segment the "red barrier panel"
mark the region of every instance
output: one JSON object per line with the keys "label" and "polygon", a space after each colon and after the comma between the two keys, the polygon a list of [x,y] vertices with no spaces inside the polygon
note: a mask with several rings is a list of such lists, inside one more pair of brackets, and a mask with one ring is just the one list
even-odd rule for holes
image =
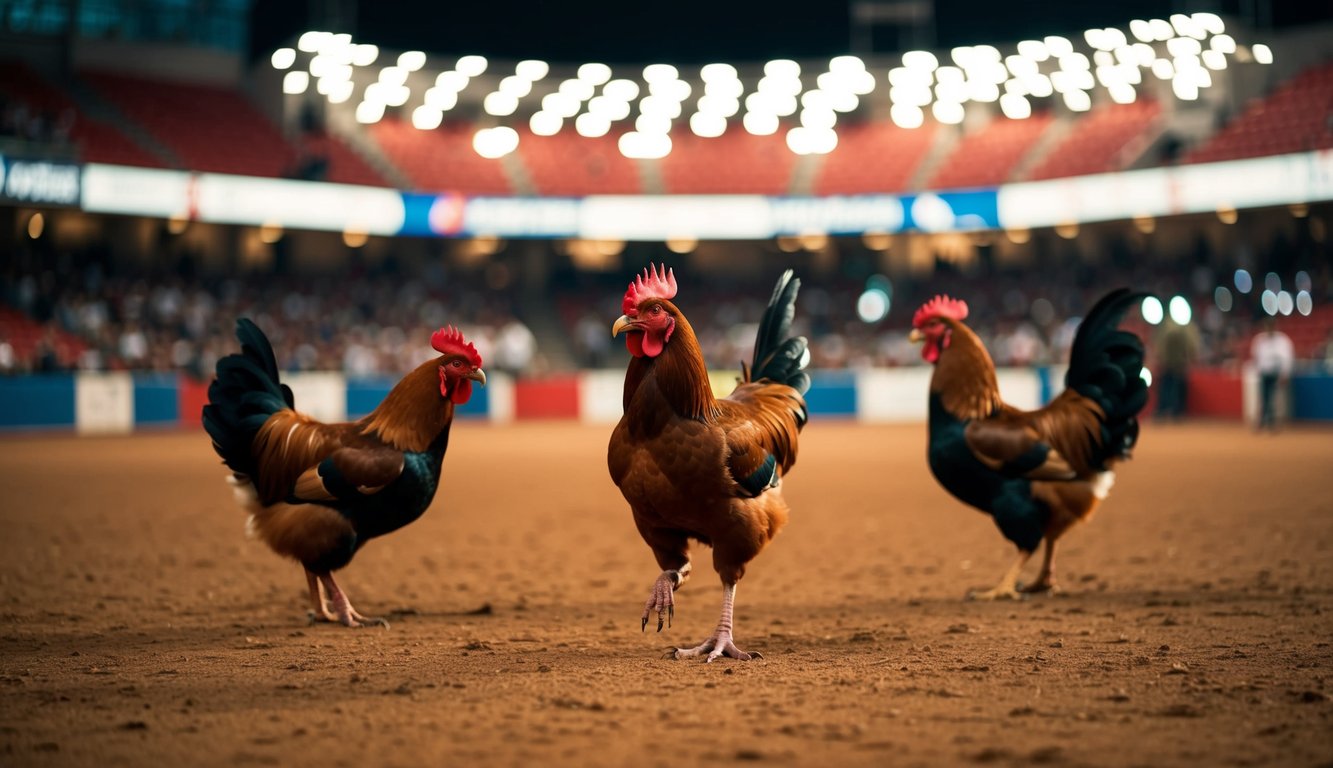
{"label": "red barrier panel", "polygon": [[1191,416],[1200,416],[1241,420],[1243,416],[1243,390],[1241,377],[1238,372],[1225,369],[1202,369],[1190,371],[1187,400],[1187,413]]}
{"label": "red barrier panel", "polygon": [[197,380],[181,374],[178,378],[179,427],[193,429],[202,428],[202,408],[208,402],[207,391],[210,382]]}
{"label": "red barrier panel", "polygon": [[515,383],[514,392],[514,415],[516,419],[576,419],[579,415],[579,379],[573,376],[535,380],[520,380]]}

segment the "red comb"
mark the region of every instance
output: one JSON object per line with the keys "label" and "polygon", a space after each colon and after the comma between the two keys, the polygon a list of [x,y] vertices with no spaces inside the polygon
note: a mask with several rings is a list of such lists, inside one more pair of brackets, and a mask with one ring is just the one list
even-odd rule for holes
{"label": "red comb", "polygon": [[656,266],[650,264],[650,268],[645,268],[642,275],[637,276],[635,280],[629,284],[622,303],[622,312],[627,315],[633,315],[637,313],[637,306],[644,299],[649,297],[667,299],[673,298],[677,292],[677,284],[672,270],[663,266],[660,272]]}
{"label": "red comb", "polygon": [[951,298],[945,295],[937,295],[919,308],[913,316],[912,324],[914,328],[920,328],[929,320],[933,318],[947,318],[962,322],[968,315],[968,306],[964,301]]}
{"label": "red comb", "polygon": [[432,335],[431,342],[432,347],[443,354],[456,355],[461,356],[469,360],[472,365],[478,367],[482,366],[482,359],[473,344],[466,342],[461,332],[452,325],[438,330]]}

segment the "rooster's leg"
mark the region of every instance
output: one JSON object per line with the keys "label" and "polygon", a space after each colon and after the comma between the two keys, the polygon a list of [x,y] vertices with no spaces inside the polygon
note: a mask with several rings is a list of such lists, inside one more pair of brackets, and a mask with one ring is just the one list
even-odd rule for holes
{"label": "rooster's leg", "polygon": [[688,578],[691,568],[690,563],[686,562],[683,566],[677,569],[664,570],[655,581],[641,617],[641,630],[645,631],[652,612],[657,611],[657,631],[662,632],[665,611],[666,626],[670,627],[670,623],[674,616],[674,603],[673,592]]}
{"label": "rooster's leg", "polygon": [[1053,567],[1055,540],[1048,536],[1045,541],[1043,561],[1040,571],[1034,583],[1022,586],[1019,591],[1024,594],[1047,592],[1054,592],[1056,588],[1053,573]]}
{"label": "rooster's leg", "polygon": [[726,656],[744,661],[763,657],[757,652],[743,652],[735,646],[732,632],[734,599],[736,584],[724,584],[723,605],[719,623],[713,635],[697,647],[687,649],[675,648],[668,653],[668,657],[678,659],[694,658],[706,654],[705,662],[710,662],[722,656]]}
{"label": "rooster's leg", "polygon": [[995,588],[981,592],[970,591],[966,597],[970,600],[982,600],[989,601],[1001,598],[1022,599],[1022,595],[1017,590],[1016,586],[1018,577],[1024,566],[1031,557],[1032,552],[1020,550],[1018,559]]}
{"label": "rooster's leg", "polygon": [[319,581],[323,584],[328,594],[333,610],[337,616],[337,620],[347,627],[360,627],[373,624],[380,624],[387,629],[390,625],[385,619],[376,617],[367,617],[360,614],[354,609],[346,595],[338,586],[331,573],[318,574]]}
{"label": "rooster's leg", "polygon": [[322,594],[320,584],[316,575],[308,569],[305,570],[310,597],[311,609],[307,612],[311,624],[322,621],[335,622],[339,619],[329,611]]}

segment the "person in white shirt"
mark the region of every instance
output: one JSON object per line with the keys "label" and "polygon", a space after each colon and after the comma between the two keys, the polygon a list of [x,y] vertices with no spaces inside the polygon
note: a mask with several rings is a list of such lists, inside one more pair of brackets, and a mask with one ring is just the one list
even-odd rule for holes
{"label": "person in white shirt", "polygon": [[1294,349],[1291,339],[1276,328],[1276,318],[1270,317],[1264,321],[1264,329],[1253,338],[1251,346],[1251,358],[1259,375],[1260,387],[1260,417],[1258,428],[1276,430],[1275,398],[1279,387],[1284,387],[1289,379],[1294,361]]}

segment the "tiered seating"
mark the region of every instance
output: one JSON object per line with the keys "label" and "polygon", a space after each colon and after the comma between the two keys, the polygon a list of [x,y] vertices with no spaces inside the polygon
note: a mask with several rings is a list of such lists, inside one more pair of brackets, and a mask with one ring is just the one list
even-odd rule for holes
{"label": "tiered seating", "polygon": [[619,133],[612,133],[600,138],[586,138],[567,128],[552,136],[540,136],[521,128],[518,151],[538,194],[549,196],[583,196],[593,194],[640,194],[643,190],[635,161],[625,158],[618,149]]}
{"label": "tiered seating", "polygon": [[159,159],[133,142],[113,125],[91,119],[82,114],[73,100],[21,61],[4,59],[0,64],[0,91],[5,97],[46,115],[52,120],[60,120],[64,116],[73,116],[68,138],[79,150],[80,158],[85,161],[155,167],[164,165]]}
{"label": "tiered seating", "polygon": [[707,194],[784,194],[788,192],[797,156],[788,149],[785,142],[785,128],[770,136],[753,136],[738,125],[732,124],[722,136],[715,138],[700,138],[687,129],[678,128],[670,133],[674,148],[660,163],[665,188],[668,193]]}
{"label": "tiered seating", "polygon": [[302,144],[307,151],[325,156],[328,161],[328,168],[323,181],[338,183],[374,186],[391,186],[366,161],[339,138],[329,133],[311,133],[302,139]]}
{"label": "tiered seating", "polygon": [[1036,180],[1108,172],[1122,169],[1129,158],[1122,157],[1122,152],[1159,120],[1161,112],[1160,104],[1151,100],[1140,100],[1130,104],[1108,104],[1097,108],[1076,123],[1071,133],[1048,154],[1033,170],[1029,178]]}
{"label": "tiered seating", "polygon": [[477,128],[474,124],[461,122],[446,123],[435,130],[423,131],[406,122],[393,118],[387,118],[369,127],[371,133],[394,165],[408,176],[416,189],[423,191],[455,191],[473,194],[508,195],[513,193],[500,160],[485,159],[476,153],[472,145],[472,138]]}
{"label": "tiered seating", "polygon": [[260,176],[283,176],[291,171],[296,154],[276,127],[235,90],[219,87],[150,80],[110,73],[86,73],[85,77],[107,99],[140,124],[156,139],[174,152],[189,170]]}
{"label": "tiered seating", "polygon": [[834,151],[824,157],[814,188],[814,193],[820,195],[875,193],[892,193],[905,191],[936,136],[934,122],[917,129],[903,129],[888,121],[838,126],[839,142]]}
{"label": "tiered seating", "polygon": [[86,346],[78,337],[56,328],[54,324],[48,327],[39,324],[21,312],[7,307],[0,307],[0,340],[6,340],[12,346],[16,360],[25,366],[34,364],[38,346],[44,337],[48,337],[55,351],[57,360],[62,367],[74,367]]}
{"label": "tiered seating", "polygon": [[1333,110],[1333,61],[1306,70],[1278,88],[1266,98],[1252,101],[1244,112],[1228,124],[1210,140],[1187,155],[1184,162],[1210,162],[1321,149],[1333,148],[1333,124],[1329,121]]}
{"label": "tiered seating", "polygon": [[1017,165],[1049,126],[1052,119],[1049,113],[1036,113],[1027,119],[1015,120],[997,117],[980,129],[966,135],[925,186],[934,189],[988,186],[997,185],[1008,181]]}

